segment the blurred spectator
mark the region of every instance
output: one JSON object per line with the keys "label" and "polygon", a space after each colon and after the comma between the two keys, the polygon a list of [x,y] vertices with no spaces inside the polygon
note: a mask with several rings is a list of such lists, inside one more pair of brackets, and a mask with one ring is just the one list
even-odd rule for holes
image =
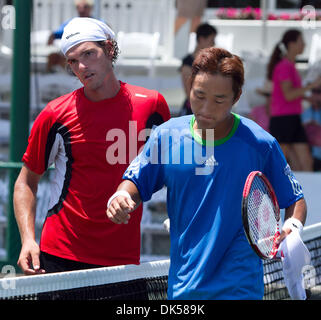
{"label": "blurred spectator", "polygon": [[175,35],[183,25],[189,20],[191,20],[191,23],[190,32],[196,32],[196,30],[201,21],[205,7],[207,6],[207,0],[176,0],[177,8],[177,14],[175,22]]}
{"label": "blurred spectator", "polygon": [[[92,12],[93,8],[94,2],[93,0],[75,0],[74,3],[79,17],[91,17]],[[47,71],[49,72],[53,72],[56,70],[56,66],[57,66],[64,69],[65,67],[66,60],[64,56],[60,52],[50,54],[48,57],[47,66]],[[63,32],[64,28],[68,23],[71,19],[69,19],[63,23],[58,29],[51,34],[49,38],[47,43],[48,45],[52,45],[53,44],[55,39],[61,39]]]}
{"label": "blurred spectator", "polygon": [[309,143],[312,149],[313,163],[313,171],[321,171],[321,85],[320,87],[312,89],[310,100],[311,106],[305,110],[302,115],[302,119],[306,132]]}
{"label": "blurred spectator", "polygon": [[190,77],[192,73],[192,65],[195,58],[198,52],[202,49],[214,46],[215,44],[215,38],[217,34],[216,28],[206,23],[199,25],[196,31],[196,43],[197,41],[196,47],[193,53],[185,56],[182,61],[182,65],[180,69],[183,86],[186,97],[181,110],[180,115],[192,114],[189,101],[190,85]]}
{"label": "blurred spectator", "polygon": [[275,47],[268,65],[268,79],[272,81],[273,85],[270,107],[271,116],[270,123],[270,133],[278,140],[286,158],[294,171],[312,171],[313,167],[313,162],[311,153],[306,134],[301,120],[302,108],[302,99],[305,98],[305,93],[321,85],[321,80],[319,79],[305,86],[302,86],[300,75],[295,66],[296,57],[303,53],[305,45],[301,31],[292,29],[285,32],[281,40]]}
{"label": "blurred spectator", "polygon": [[265,102],[264,104],[253,107],[249,115],[249,117],[262,127],[265,130],[269,132],[270,112],[270,104],[272,88],[272,82],[268,80],[264,82],[264,86],[261,88],[255,89],[257,93],[265,98]]}

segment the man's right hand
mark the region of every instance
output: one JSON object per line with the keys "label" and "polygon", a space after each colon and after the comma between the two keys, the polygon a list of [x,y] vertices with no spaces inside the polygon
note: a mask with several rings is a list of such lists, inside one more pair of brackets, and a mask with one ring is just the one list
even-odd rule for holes
{"label": "man's right hand", "polygon": [[40,258],[39,260],[40,253],[40,249],[36,241],[32,240],[27,240],[22,246],[22,247],[19,258],[17,263],[18,265],[26,275],[30,275],[41,274],[45,273],[45,270],[41,269],[40,266]]}
{"label": "man's right hand", "polygon": [[112,201],[107,209],[106,213],[109,219],[113,222],[117,224],[128,224],[130,217],[129,213],[133,211],[135,209],[136,203],[132,200],[126,197],[120,195],[115,198]]}

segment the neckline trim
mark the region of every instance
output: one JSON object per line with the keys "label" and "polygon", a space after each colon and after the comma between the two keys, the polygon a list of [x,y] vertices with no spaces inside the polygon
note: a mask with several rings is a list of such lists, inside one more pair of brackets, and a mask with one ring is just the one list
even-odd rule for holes
{"label": "neckline trim", "polygon": [[240,117],[236,114],[232,112],[232,113],[234,117],[234,123],[232,128],[226,137],[223,138],[218,140],[210,141],[206,141],[206,139],[202,139],[195,131],[193,127],[195,122],[195,116],[193,115],[190,121],[190,129],[192,136],[196,142],[204,146],[218,146],[223,144],[233,137],[239,125],[240,121]]}

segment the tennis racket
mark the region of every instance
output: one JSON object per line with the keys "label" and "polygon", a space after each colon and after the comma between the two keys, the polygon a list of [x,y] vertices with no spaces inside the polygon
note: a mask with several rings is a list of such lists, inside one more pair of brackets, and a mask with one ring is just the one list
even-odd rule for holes
{"label": "tennis racket", "polygon": [[266,260],[276,258],[278,247],[275,242],[277,237],[280,235],[280,210],[276,196],[272,186],[264,174],[259,171],[253,171],[247,177],[243,191],[242,206],[242,217],[244,230],[249,243],[257,255],[261,258]]}

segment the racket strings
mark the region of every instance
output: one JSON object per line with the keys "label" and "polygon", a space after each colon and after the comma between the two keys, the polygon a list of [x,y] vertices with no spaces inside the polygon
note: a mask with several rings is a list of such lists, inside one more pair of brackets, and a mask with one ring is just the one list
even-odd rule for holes
{"label": "racket strings", "polygon": [[256,176],[253,180],[249,194],[248,203],[249,232],[252,241],[266,257],[271,257],[277,249],[274,244],[276,236],[279,234],[278,225],[275,215],[276,209],[274,204],[271,199],[270,191],[260,177]]}

